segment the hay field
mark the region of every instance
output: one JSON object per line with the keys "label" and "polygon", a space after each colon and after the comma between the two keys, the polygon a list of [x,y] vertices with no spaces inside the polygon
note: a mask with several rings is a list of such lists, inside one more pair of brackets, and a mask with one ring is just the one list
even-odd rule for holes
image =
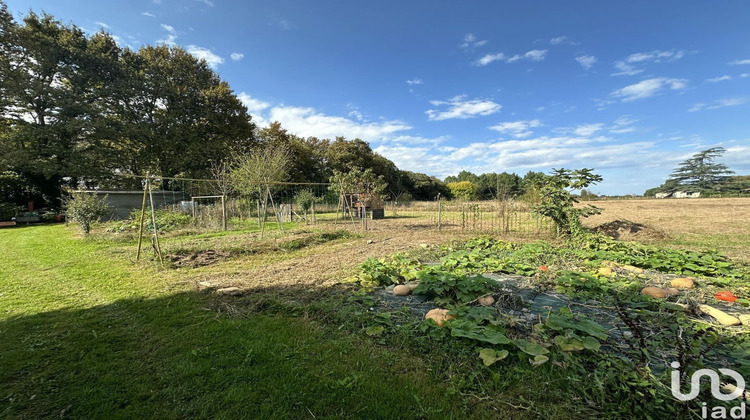
{"label": "hay field", "polygon": [[584,220],[584,226],[594,227],[620,220],[625,220],[643,225],[647,227],[632,233],[626,229],[621,229],[622,235],[620,239],[663,244],[696,250],[705,249],[716,249],[730,257],[750,262],[750,198],[708,198],[706,199],[652,199],[630,200],[610,200],[598,201],[591,203],[604,209],[602,213]]}

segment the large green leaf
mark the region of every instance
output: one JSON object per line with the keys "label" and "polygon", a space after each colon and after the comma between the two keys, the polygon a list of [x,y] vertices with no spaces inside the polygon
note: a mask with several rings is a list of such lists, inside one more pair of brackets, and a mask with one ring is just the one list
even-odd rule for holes
{"label": "large green leaf", "polygon": [[496,350],[488,348],[482,348],[479,352],[479,356],[482,360],[485,366],[490,366],[496,362],[500,360],[505,359],[510,353],[506,350]]}
{"label": "large green leaf", "polygon": [[543,355],[549,353],[549,350],[537,343],[531,342],[527,340],[523,339],[516,339],[512,341],[521,351],[532,356],[538,356]]}
{"label": "large green leaf", "polygon": [[567,337],[563,335],[557,335],[554,340],[556,344],[560,347],[560,349],[567,352],[580,351],[584,350],[585,346],[583,341],[576,337]]}

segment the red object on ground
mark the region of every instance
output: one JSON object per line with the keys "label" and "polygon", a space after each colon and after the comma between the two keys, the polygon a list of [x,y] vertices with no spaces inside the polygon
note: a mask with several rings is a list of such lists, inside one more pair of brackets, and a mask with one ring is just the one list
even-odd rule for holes
{"label": "red object on ground", "polygon": [[538,269],[542,271],[549,271],[548,267],[543,265],[544,266],[539,266]]}
{"label": "red object on ground", "polygon": [[718,291],[714,296],[716,299],[724,301],[733,302],[737,300],[738,298],[729,291]]}

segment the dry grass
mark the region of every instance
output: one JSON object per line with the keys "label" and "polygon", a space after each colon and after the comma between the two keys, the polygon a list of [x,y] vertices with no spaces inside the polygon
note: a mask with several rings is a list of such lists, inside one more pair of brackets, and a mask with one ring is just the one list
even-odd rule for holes
{"label": "dry grass", "polygon": [[712,198],[710,199],[656,199],[596,201],[595,205],[604,209],[603,213],[584,220],[584,226],[594,227],[620,220],[624,220],[647,226],[643,231],[624,235],[621,239],[677,246],[695,250],[706,249],[716,249],[730,257],[750,262],[750,198]]}

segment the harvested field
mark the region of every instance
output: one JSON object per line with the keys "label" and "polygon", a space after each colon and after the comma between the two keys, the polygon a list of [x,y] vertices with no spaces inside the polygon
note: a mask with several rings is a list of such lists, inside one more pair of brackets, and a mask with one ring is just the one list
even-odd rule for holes
{"label": "harvested field", "polygon": [[633,233],[629,230],[618,239],[678,246],[690,249],[716,249],[728,256],[750,262],[750,198],[708,198],[706,199],[663,199],[617,200],[598,201],[592,204],[604,209],[602,213],[584,220],[584,225],[588,227],[597,227],[619,221],[626,221],[644,226]]}

